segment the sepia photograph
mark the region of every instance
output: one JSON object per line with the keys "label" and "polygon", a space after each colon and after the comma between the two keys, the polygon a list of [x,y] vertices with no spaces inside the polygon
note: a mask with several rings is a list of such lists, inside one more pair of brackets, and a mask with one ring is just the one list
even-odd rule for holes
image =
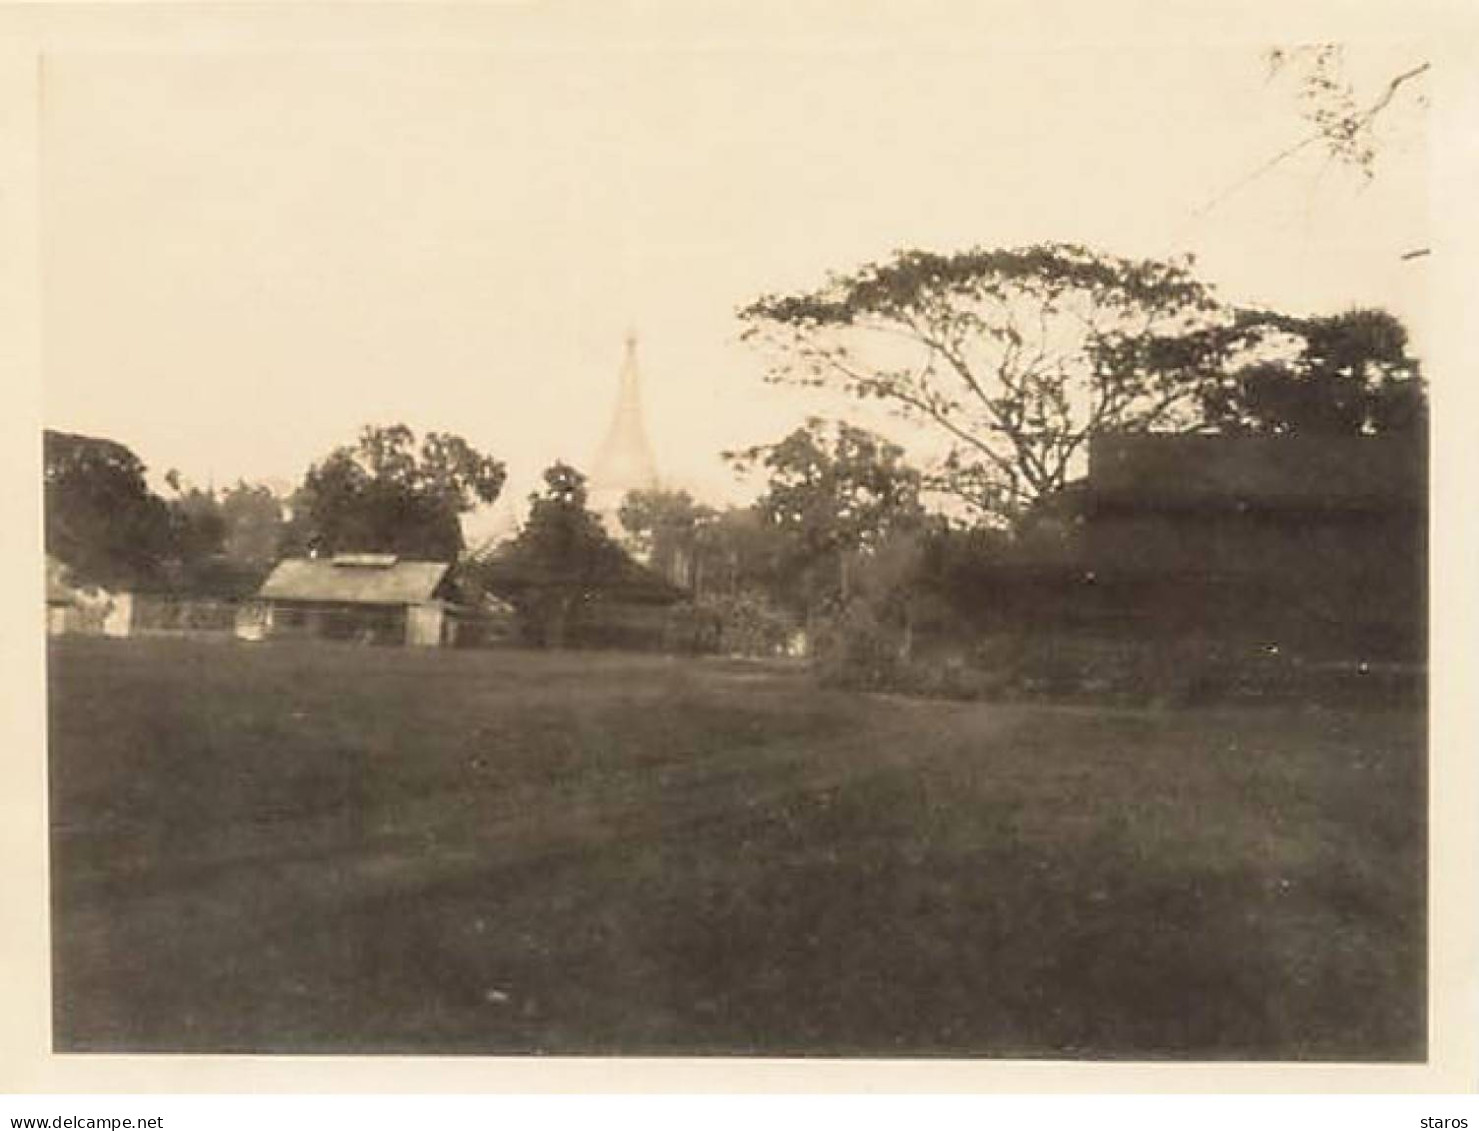
{"label": "sepia photograph", "polygon": [[680,1058],[1422,1065],[1430,1060],[1429,463],[1434,262],[1430,136],[1438,62],[1431,42],[1394,35],[1088,34],[988,3],[759,6],[568,3],[477,5],[463,37],[54,46],[33,59],[41,419],[36,476],[44,557],[28,586],[44,651],[47,964],[52,1054]]}

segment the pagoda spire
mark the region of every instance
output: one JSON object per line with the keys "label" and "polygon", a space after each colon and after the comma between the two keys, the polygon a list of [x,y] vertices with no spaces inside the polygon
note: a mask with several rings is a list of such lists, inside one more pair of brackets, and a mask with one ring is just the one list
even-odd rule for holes
{"label": "pagoda spire", "polygon": [[619,372],[617,397],[611,421],[592,467],[589,495],[591,509],[601,516],[615,530],[617,510],[628,493],[637,490],[653,490],[659,485],[656,463],[646,431],[641,396],[641,381],[637,358],[637,334],[629,327],[625,336],[623,357]]}

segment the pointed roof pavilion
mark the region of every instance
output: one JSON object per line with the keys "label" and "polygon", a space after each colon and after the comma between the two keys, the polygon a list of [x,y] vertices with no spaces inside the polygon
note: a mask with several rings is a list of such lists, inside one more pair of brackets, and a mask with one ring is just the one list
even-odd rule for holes
{"label": "pointed roof pavilion", "polygon": [[656,489],[659,484],[656,462],[648,438],[643,418],[640,387],[640,377],[636,356],[637,339],[634,332],[628,330],[619,377],[618,396],[610,425],[592,467],[589,490],[589,506],[614,531],[617,525],[616,515],[625,496],[631,491]]}

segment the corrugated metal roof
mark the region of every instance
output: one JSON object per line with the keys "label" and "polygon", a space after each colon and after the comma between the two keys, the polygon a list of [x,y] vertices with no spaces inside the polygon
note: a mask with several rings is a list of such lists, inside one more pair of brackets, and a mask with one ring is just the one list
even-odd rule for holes
{"label": "corrugated metal roof", "polygon": [[335,602],[384,605],[416,604],[429,601],[450,567],[447,563],[424,561],[396,560],[389,564],[356,564],[342,560],[318,559],[288,559],[279,563],[261,587],[259,596],[266,599]]}

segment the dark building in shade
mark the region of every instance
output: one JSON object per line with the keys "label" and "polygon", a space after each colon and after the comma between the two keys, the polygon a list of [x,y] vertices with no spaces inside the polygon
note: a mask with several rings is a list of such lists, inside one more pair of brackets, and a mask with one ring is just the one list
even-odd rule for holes
{"label": "dark building in shade", "polygon": [[1085,627],[1140,635],[1191,634],[1267,643],[1313,656],[1392,660],[1421,659],[1426,637],[1427,458],[1424,444],[1417,438],[1169,435],[1106,435],[1091,443],[1089,477],[1074,488],[1062,511],[1071,516],[1056,567],[1050,568],[1065,617]]}

